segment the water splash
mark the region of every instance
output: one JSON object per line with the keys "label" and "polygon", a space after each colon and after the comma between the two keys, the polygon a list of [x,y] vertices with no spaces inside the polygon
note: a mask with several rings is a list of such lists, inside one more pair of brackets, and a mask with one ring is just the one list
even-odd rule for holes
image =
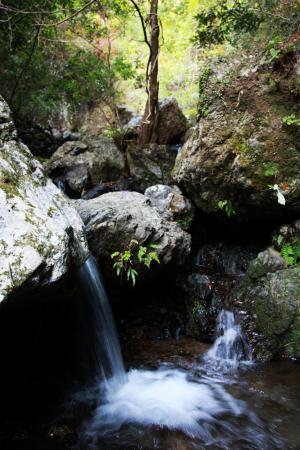
{"label": "water splash", "polygon": [[[124,442],[135,443],[138,437],[154,428],[158,432],[167,429],[177,433],[182,433],[190,438],[197,448],[213,448],[228,450],[232,442],[240,442],[240,426],[244,429],[245,446],[240,446],[239,449],[266,450],[282,449],[264,430],[264,425],[255,414],[248,410],[247,405],[227,391],[225,382],[207,375],[193,376],[188,372],[164,367],[153,371],[135,369],[125,373],[121,352],[112,313],[96,263],[93,258],[89,258],[80,271],[80,278],[92,322],[91,326],[95,331],[95,358],[98,363],[98,381],[96,386],[77,398],[84,404],[95,404],[94,412],[91,419],[84,424],[80,442],[87,448],[103,448],[101,442],[108,440],[120,439]],[[226,357],[240,360],[246,355],[238,342],[241,338],[241,331],[232,313],[225,311],[219,317],[218,331],[220,334],[211,353],[216,358]],[[229,348],[235,348],[233,354]]]}
{"label": "water splash", "polygon": [[243,402],[234,398],[220,385],[209,380],[190,379],[187,373],[178,370],[161,368],[155,371],[137,370],[131,370],[128,374],[127,382],[115,390],[115,385],[108,384],[108,388],[105,393],[104,402],[98,406],[92,419],[84,434],[84,439],[91,443],[95,443],[99,435],[106,436],[112,436],[119,432],[126,425],[137,424],[141,427],[155,426],[185,433],[189,437],[199,439],[204,442],[214,441],[215,431],[224,428],[234,434],[234,428],[222,422],[221,417],[238,417],[246,413],[245,406]]}
{"label": "water splash", "polygon": [[206,359],[223,361],[228,364],[237,365],[242,362],[251,362],[251,354],[249,346],[242,331],[241,326],[237,322],[234,314],[232,311],[222,310],[219,315],[217,320],[216,335],[216,339],[214,344],[207,354]]}

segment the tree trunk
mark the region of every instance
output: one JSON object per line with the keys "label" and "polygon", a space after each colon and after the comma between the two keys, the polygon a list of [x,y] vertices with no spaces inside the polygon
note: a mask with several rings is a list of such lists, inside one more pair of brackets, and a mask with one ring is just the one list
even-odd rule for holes
{"label": "tree trunk", "polygon": [[149,17],[150,33],[150,53],[147,66],[146,79],[146,89],[148,97],[145,109],[142,123],[139,135],[139,144],[147,144],[156,141],[156,134],[158,115],[158,95],[159,91],[158,72],[159,37],[160,32],[158,16],[158,0],[151,0],[151,4]]}

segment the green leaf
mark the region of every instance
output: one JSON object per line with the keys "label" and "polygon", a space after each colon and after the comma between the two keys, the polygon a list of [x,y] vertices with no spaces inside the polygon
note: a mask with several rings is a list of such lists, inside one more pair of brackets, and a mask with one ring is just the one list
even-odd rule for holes
{"label": "green leaf", "polygon": [[156,252],[150,252],[149,255],[150,258],[155,261],[159,264],[160,264],[160,261],[158,256]]}
{"label": "green leaf", "polygon": [[147,251],[147,248],[142,246],[140,246],[138,252],[138,259],[140,263],[142,263],[145,255],[146,255]]}
{"label": "green leaf", "polygon": [[153,249],[159,249],[160,247],[160,245],[156,244],[150,244],[149,247]]}
{"label": "green leaf", "polygon": [[115,252],[111,254],[111,258],[113,259],[119,256],[120,254],[120,252]]}
{"label": "green leaf", "polygon": [[278,246],[281,246],[282,242],[283,242],[284,238],[282,235],[278,235],[276,241]]}

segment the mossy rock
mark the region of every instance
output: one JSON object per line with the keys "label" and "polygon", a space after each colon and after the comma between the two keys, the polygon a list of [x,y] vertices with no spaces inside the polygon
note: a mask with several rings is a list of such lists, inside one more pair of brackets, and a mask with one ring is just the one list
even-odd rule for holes
{"label": "mossy rock", "polygon": [[[291,86],[285,83],[297,69],[295,63],[295,55],[291,55],[284,68],[273,65],[258,65],[245,71],[242,63],[237,63],[232,69],[231,83],[223,83],[221,91],[218,69],[212,70],[207,87],[206,95],[207,101],[207,114],[200,121],[178,155],[173,172],[174,181],[178,183],[199,208],[209,214],[215,214],[226,218],[226,211],[220,209],[218,205],[221,200],[230,202],[235,213],[232,217],[242,222],[251,219],[280,219],[284,217],[299,217],[300,208],[300,129],[284,125],[283,118],[291,113],[300,116],[299,98]],[[269,187],[277,184],[286,201],[285,207],[278,203],[276,192]],[[277,80],[276,89],[270,89],[270,82],[273,78]]]}

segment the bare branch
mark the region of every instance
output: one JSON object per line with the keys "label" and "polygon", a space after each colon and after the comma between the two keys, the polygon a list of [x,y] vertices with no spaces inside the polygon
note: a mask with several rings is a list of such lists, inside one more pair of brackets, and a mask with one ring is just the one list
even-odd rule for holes
{"label": "bare branch", "polygon": [[151,46],[148,38],[146,24],[143,16],[140,9],[135,1],[136,0],[130,0],[130,1],[133,5],[136,11],[137,12],[140,19],[144,36],[144,40],[145,42],[148,46],[151,52]]}

